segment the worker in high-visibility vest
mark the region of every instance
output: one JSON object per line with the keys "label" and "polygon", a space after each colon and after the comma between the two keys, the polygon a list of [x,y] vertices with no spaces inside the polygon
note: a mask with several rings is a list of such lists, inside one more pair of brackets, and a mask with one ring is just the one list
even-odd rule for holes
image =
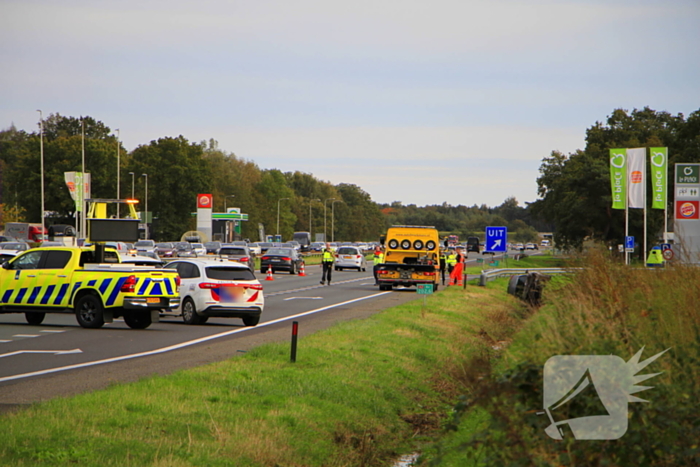
{"label": "worker in high-visibility vest", "polygon": [[650,252],[647,259],[646,264],[647,267],[664,267],[664,259],[663,259],[661,247],[655,245]]}
{"label": "worker in high-visibility vest", "polygon": [[439,258],[439,264],[441,276],[441,283],[444,287],[445,283],[445,275],[447,264],[447,257],[446,253],[444,249],[440,249]]}
{"label": "worker in high-visibility vest", "polygon": [[378,245],[375,249],[373,257],[373,273],[375,281],[375,286],[379,285],[378,284],[378,280],[377,273],[380,263],[381,265],[384,261],[384,253]]}
{"label": "worker in high-visibility vest", "polygon": [[321,285],[325,285],[326,280],[329,286],[331,283],[331,275],[335,258],[333,250],[331,248],[329,243],[326,243],[325,249],[323,250],[322,257],[321,268],[322,266],[322,278],[320,282]]}
{"label": "worker in high-visibility vest", "polygon": [[448,275],[452,276],[451,275],[457,262],[457,257],[456,253],[454,249],[450,249],[446,260]]}
{"label": "worker in high-visibility vest", "polygon": [[465,256],[463,251],[461,247],[458,247],[456,256],[455,261],[455,265],[450,276],[450,281],[449,285],[463,285],[463,279],[462,275],[464,266]]}

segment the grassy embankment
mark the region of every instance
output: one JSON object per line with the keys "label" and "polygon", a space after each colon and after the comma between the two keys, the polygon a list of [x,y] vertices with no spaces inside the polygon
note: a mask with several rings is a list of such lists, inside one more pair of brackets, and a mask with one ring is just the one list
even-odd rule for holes
{"label": "grassy embankment", "polygon": [[[507,278],[492,282],[486,287],[448,288],[428,298],[425,310],[420,299],[364,320],[345,323],[301,340],[297,364],[289,363],[288,344],[266,345],[237,358],[161,378],[150,379],[68,399],[49,401],[1,418],[0,465],[313,466],[383,466],[400,454],[417,450],[424,452],[423,465],[697,465],[699,432],[697,402],[700,395],[698,292],[700,271],[691,267],[649,271],[612,264],[596,253],[585,265],[589,268],[575,277],[554,279],[547,287],[544,306],[535,311],[505,294]],[[543,433],[549,421],[536,413],[542,411],[542,367],[549,357],[563,354],[618,355],[627,360],[645,345],[643,360],[671,346],[671,350],[641,373],[665,372],[646,384],[655,388],[637,395],[652,402],[630,404],[629,430],[623,439],[611,441],[553,441]],[[543,259],[527,258],[519,265],[535,268]]]}
{"label": "grassy embankment", "polygon": [[296,364],[289,363],[289,343],[261,346],[241,357],[164,377],[147,379],[76,397],[43,402],[15,413],[3,415],[0,424],[0,465],[26,466],[85,465],[97,466],[150,465],[164,466],[217,465],[256,466],[334,466],[383,465],[400,454],[413,451],[437,434],[461,391],[459,378],[468,359],[488,349],[491,341],[506,340],[514,314],[524,307],[503,293],[503,284],[493,288],[451,288],[429,297],[425,309],[422,298],[363,320],[347,322],[300,340]]}
{"label": "grassy embankment", "polygon": [[[457,404],[453,421],[447,424],[449,434],[433,447],[424,449],[424,463],[432,465],[464,466],[469,465],[554,465],[667,466],[700,465],[700,308],[698,304],[700,288],[700,269],[693,267],[671,267],[667,269],[631,268],[608,260],[607,252],[592,251],[580,265],[587,268],[575,276],[557,277],[546,287],[545,304],[522,323],[511,344],[503,355],[476,359],[466,366],[475,374],[464,389],[462,400]],[[617,355],[627,362],[643,347],[642,361],[670,348],[671,349],[637,374],[644,375],[662,374],[637,384],[653,388],[634,395],[650,403],[629,403],[627,432],[618,440],[575,440],[572,436],[556,441],[546,436],[544,430],[551,422],[543,412],[543,366],[549,358],[558,355]],[[590,393],[581,406],[568,405],[558,420],[596,413],[588,411],[599,406],[596,395]],[[576,409],[583,409],[583,413],[570,414]]]}

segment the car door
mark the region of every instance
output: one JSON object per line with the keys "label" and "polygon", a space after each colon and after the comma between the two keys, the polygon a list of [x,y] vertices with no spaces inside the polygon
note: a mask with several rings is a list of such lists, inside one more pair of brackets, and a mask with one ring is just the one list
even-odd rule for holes
{"label": "car door", "polygon": [[72,277],[72,271],[67,267],[72,256],[72,251],[52,250],[50,251],[45,251],[40,261],[36,274],[36,278],[33,293],[38,293],[34,300],[29,302],[45,306],[67,307],[70,299],[69,288]]}
{"label": "car door", "polygon": [[30,299],[35,299],[37,295],[33,293],[37,276],[37,270],[42,257],[43,251],[29,251],[20,255],[13,260],[4,265],[2,269],[2,275],[0,278],[0,289],[2,293],[0,296],[0,305],[26,305],[30,303]]}

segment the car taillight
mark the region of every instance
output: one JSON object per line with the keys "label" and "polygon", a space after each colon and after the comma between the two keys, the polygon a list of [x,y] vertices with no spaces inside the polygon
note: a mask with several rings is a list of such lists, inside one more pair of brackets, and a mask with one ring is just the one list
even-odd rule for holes
{"label": "car taillight", "polygon": [[282,257],[281,259],[285,261],[291,261],[291,258],[289,257]]}
{"label": "car taillight", "polygon": [[423,272],[423,275],[430,276],[435,276],[436,274],[436,272],[434,271],[430,271],[426,272]]}
{"label": "car taillight", "polygon": [[258,284],[251,284],[249,285],[244,285],[243,287],[246,289],[259,290],[263,290],[263,289],[262,285]]}
{"label": "car taillight", "polygon": [[217,288],[221,286],[221,284],[215,283],[209,283],[203,282],[198,284],[199,288],[204,289],[212,289]]}
{"label": "car taillight", "polygon": [[337,254],[335,254],[335,257],[337,258],[340,256]]}
{"label": "car taillight", "polygon": [[378,271],[377,272],[378,276],[380,274],[389,274],[392,272],[388,270],[380,270]]}
{"label": "car taillight", "polygon": [[359,259],[363,256],[360,255],[356,255],[356,258]]}
{"label": "car taillight", "polygon": [[120,292],[125,293],[132,293],[134,292],[137,281],[136,277],[133,274],[126,279],[120,288]]}
{"label": "car taillight", "polygon": [[261,259],[261,260],[266,261],[270,259],[268,256],[263,256]]}
{"label": "car taillight", "polygon": [[179,275],[178,274],[175,278],[175,282],[177,288],[178,287],[181,285],[181,279]]}
{"label": "car taillight", "polygon": [[238,259],[240,260],[238,261],[243,262],[247,262],[249,259],[247,257],[243,257]]}

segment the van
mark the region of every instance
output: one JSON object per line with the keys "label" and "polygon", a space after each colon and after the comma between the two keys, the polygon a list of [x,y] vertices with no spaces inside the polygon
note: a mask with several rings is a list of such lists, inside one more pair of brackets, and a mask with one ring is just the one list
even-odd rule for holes
{"label": "van", "polygon": [[300,245],[301,251],[305,253],[309,251],[309,247],[311,244],[311,236],[310,232],[294,232],[292,240],[296,242]]}

